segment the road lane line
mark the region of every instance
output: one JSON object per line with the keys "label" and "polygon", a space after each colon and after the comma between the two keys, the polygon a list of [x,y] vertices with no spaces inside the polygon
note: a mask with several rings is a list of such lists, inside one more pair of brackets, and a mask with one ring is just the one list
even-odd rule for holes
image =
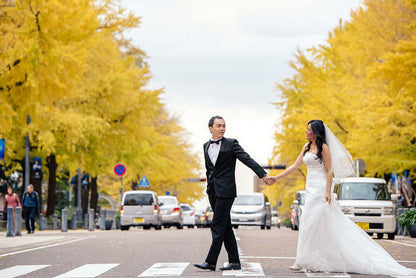
{"label": "road lane line", "polygon": [[382,240],[389,243],[391,243],[398,244],[412,247],[416,247],[416,245],[414,245],[406,243],[399,242],[391,240]]}
{"label": "road lane line", "polygon": [[96,277],[119,265],[118,263],[116,264],[87,264],[75,269],[55,277],[56,278],[91,278]]}
{"label": "road lane line", "polygon": [[0,258],[4,257],[18,254],[28,252],[42,249],[46,248],[53,247],[61,245],[75,242],[96,237],[97,236],[86,236],[88,237],[84,237],[76,239],[58,243],[48,245],[44,246],[37,247],[23,250],[12,252],[4,254],[0,254]]}
{"label": "road lane line", "polygon": [[15,266],[0,270],[0,277],[5,278],[12,278],[27,274],[41,269],[49,266],[51,265],[17,265]]}
{"label": "road lane line", "polygon": [[189,264],[189,262],[185,263],[156,263],[139,275],[138,277],[145,277],[164,276],[180,276],[187,267]]}
{"label": "road lane line", "polygon": [[269,256],[271,257],[267,256],[241,256],[241,258],[248,259],[275,259],[290,260],[294,260],[297,258],[295,257],[275,257]]}

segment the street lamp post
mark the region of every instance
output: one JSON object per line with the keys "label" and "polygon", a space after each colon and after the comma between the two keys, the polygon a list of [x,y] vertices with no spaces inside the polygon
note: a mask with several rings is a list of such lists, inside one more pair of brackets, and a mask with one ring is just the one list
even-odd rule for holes
{"label": "street lamp post", "polygon": [[182,179],[175,183],[173,189],[173,195],[176,196],[177,196],[177,192],[176,188],[178,184],[184,181],[193,182],[202,182],[207,180],[204,178],[184,178],[186,179]]}

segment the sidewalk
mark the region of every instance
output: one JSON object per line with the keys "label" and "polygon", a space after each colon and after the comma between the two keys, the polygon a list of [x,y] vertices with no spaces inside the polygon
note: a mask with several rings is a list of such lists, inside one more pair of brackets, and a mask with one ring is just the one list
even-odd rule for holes
{"label": "sidewalk", "polygon": [[69,231],[64,233],[59,230],[53,231],[47,230],[49,231],[37,231],[33,234],[28,234],[22,231],[22,236],[6,237],[6,232],[0,232],[0,257],[6,255],[10,255],[10,253],[18,252],[24,250],[50,245],[57,244],[69,241],[73,241],[79,239],[93,236],[97,233],[101,232],[98,230],[91,232],[85,230],[81,230]]}

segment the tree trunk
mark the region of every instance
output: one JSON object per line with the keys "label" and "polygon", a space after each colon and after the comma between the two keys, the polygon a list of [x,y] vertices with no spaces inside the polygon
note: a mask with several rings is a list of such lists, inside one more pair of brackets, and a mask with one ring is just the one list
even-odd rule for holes
{"label": "tree trunk", "polygon": [[81,185],[81,205],[83,213],[84,216],[87,212],[88,214],[88,208],[89,190],[89,186],[86,188],[85,189],[83,185]]}
{"label": "tree trunk", "polygon": [[97,213],[98,194],[98,192],[97,187],[98,189],[97,182],[97,176],[93,176],[95,177],[91,177],[91,184],[90,182],[91,191],[90,208],[93,208],[95,213]]}
{"label": "tree trunk", "polygon": [[55,208],[55,206],[57,202],[56,193],[56,174],[57,166],[56,157],[53,153],[46,158],[47,165],[48,171],[49,169],[48,188],[48,192],[47,207],[46,216],[48,217],[54,214]]}

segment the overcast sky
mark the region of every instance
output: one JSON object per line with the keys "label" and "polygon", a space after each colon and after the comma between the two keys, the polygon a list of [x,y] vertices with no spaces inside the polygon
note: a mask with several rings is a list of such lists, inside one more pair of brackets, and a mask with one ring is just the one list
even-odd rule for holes
{"label": "overcast sky", "polygon": [[221,115],[225,118],[227,126],[226,137],[237,138],[242,146],[261,164],[266,164],[271,155],[274,143],[273,134],[275,127],[279,122],[279,113],[273,103],[279,101],[279,93],[275,89],[275,84],[292,75],[289,65],[297,48],[304,50],[310,47],[325,43],[329,31],[338,25],[340,19],[348,20],[351,9],[357,8],[361,2],[356,0],[211,0],[122,0],[122,5],[142,17],[141,27],[127,33],[139,47],[146,52],[153,77],[148,88],[166,88],[163,100],[172,115],[179,117],[181,125],[188,131],[187,138],[202,161],[202,144],[211,137],[207,127],[208,119],[213,115]]}

